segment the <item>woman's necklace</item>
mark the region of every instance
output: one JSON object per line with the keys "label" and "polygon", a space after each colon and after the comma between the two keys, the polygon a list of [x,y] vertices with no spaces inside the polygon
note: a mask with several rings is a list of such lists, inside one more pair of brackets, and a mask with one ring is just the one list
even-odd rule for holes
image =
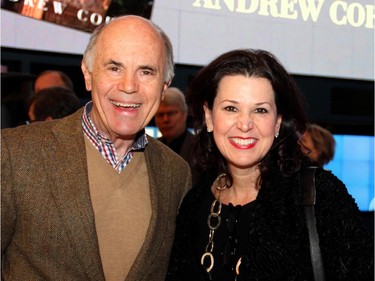
{"label": "woman's necklace", "polygon": [[[209,274],[212,269],[213,269],[214,265],[214,258],[213,254],[214,244],[214,240],[215,230],[220,226],[221,222],[221,215],[220,217],[222,207],[221,196],[222,192],[227,188],[226,178],[226,174],[222,173],[217,177],[215,181],[216,185],[216,189],[218,190],[218,196],[214,200],[211,205],[210,212],[207,219],[207,223],[209,228],[208,242],[205,249],[205,253],[201,257],[201,264]],[[237,262],[235,267],[236,275],[236,280],[239,273],[239,265],[240,267],[242,257],[240,257]],[[208,260],[208,264],[209,265],[205,266],[205,261]]]}

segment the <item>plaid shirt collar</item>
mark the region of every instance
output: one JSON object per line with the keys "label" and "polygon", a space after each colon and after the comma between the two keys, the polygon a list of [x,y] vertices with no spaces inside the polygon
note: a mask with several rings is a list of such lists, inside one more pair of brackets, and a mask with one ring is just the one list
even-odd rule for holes
{"label": "plaid shirt collar", "polygon": [[132,146],[126,154],[121,158],[123,159],[118,159],[117,155],[116,150],[112,141],[97,130],[91,118],[90,117],[90,113],[92,109],[92,100],[85,105],[85,106],[82,118],[82,125],[84,133],[89,140],[100,153],[109,164],[119,173],[123,171],[132,158],[134,151],[144,149],[148,142],[146,134],[144,129],[138,133]]}

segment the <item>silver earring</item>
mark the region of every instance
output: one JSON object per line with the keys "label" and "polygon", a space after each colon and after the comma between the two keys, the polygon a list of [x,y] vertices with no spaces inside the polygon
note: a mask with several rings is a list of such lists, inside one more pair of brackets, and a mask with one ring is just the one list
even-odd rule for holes
{"label": "silver earring", "polygon": [[279,134],[279,132],[278,132],[275,134],[275,138],[278,138]]}
{"label": "silver earring", "polygon": [[207,127],[207,132],[210,133],[213,131],[213,130]]}

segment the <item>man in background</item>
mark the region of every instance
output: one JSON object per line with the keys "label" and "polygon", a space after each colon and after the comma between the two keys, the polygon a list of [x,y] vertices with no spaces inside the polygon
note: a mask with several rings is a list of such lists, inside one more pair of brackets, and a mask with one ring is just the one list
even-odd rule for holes
{"label": "man in background", "polygon": [[164,98],[161,102],[155,117],[155,123],[162,135],[159,140],[165,144],[189,163],[192,172],[193,180],[193,185],[198,182],[200,175],[198,171],[194,167],[193,160],[191,159],[192,151],[194,146],[195,136],[188,130],[187,126],[188,108],[185,100],[185,96],[181,90],[175,87],[167,88]]}
{"label": "man in background", "polygon": [[48,121],[65,117],[77,111],[81,106],[80,101],[76,95],[73,91],[67,88],[63,87],[52,87],[41,90],[37,95],[33,96],[29,103],[28,110],[29,122],[40,121]]}
{"label": "man in background", "polygon": [[56,70],[46,70],[39,74],[36,78],[34,84],[34,93],[38,93],[39,92],[43,89],[51,87],[64,87],[74,91],[74,86],[72,80],[64,72]]}

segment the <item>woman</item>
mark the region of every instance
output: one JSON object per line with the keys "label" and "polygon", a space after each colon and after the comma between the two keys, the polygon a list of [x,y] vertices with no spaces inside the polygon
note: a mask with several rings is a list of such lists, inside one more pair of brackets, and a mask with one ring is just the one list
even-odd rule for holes
{"label": "woman", "polygon": [[[309,162],[299,148],[299,137],[305,129],[306,119],[303,101],[292,78],[272,54],[259,50],[234,50],[220,56],[200,71],[191,84],[187,98],[193,114],[198,141],[195,153],[199,165],[206,175],[205,180],[191,190],[184,199],[177,220],[176,233],[167,280],[268,280],[313,280],[309,246],[309,238],[302,206],[297,204],[302,195],[298,172]],[[316,173],[316,218],[325,271],[326,280],[371,280],[373,269],[373,245],[368,233],[361,226],[359,209],[342,182],[329,172],[319,169]]]}

